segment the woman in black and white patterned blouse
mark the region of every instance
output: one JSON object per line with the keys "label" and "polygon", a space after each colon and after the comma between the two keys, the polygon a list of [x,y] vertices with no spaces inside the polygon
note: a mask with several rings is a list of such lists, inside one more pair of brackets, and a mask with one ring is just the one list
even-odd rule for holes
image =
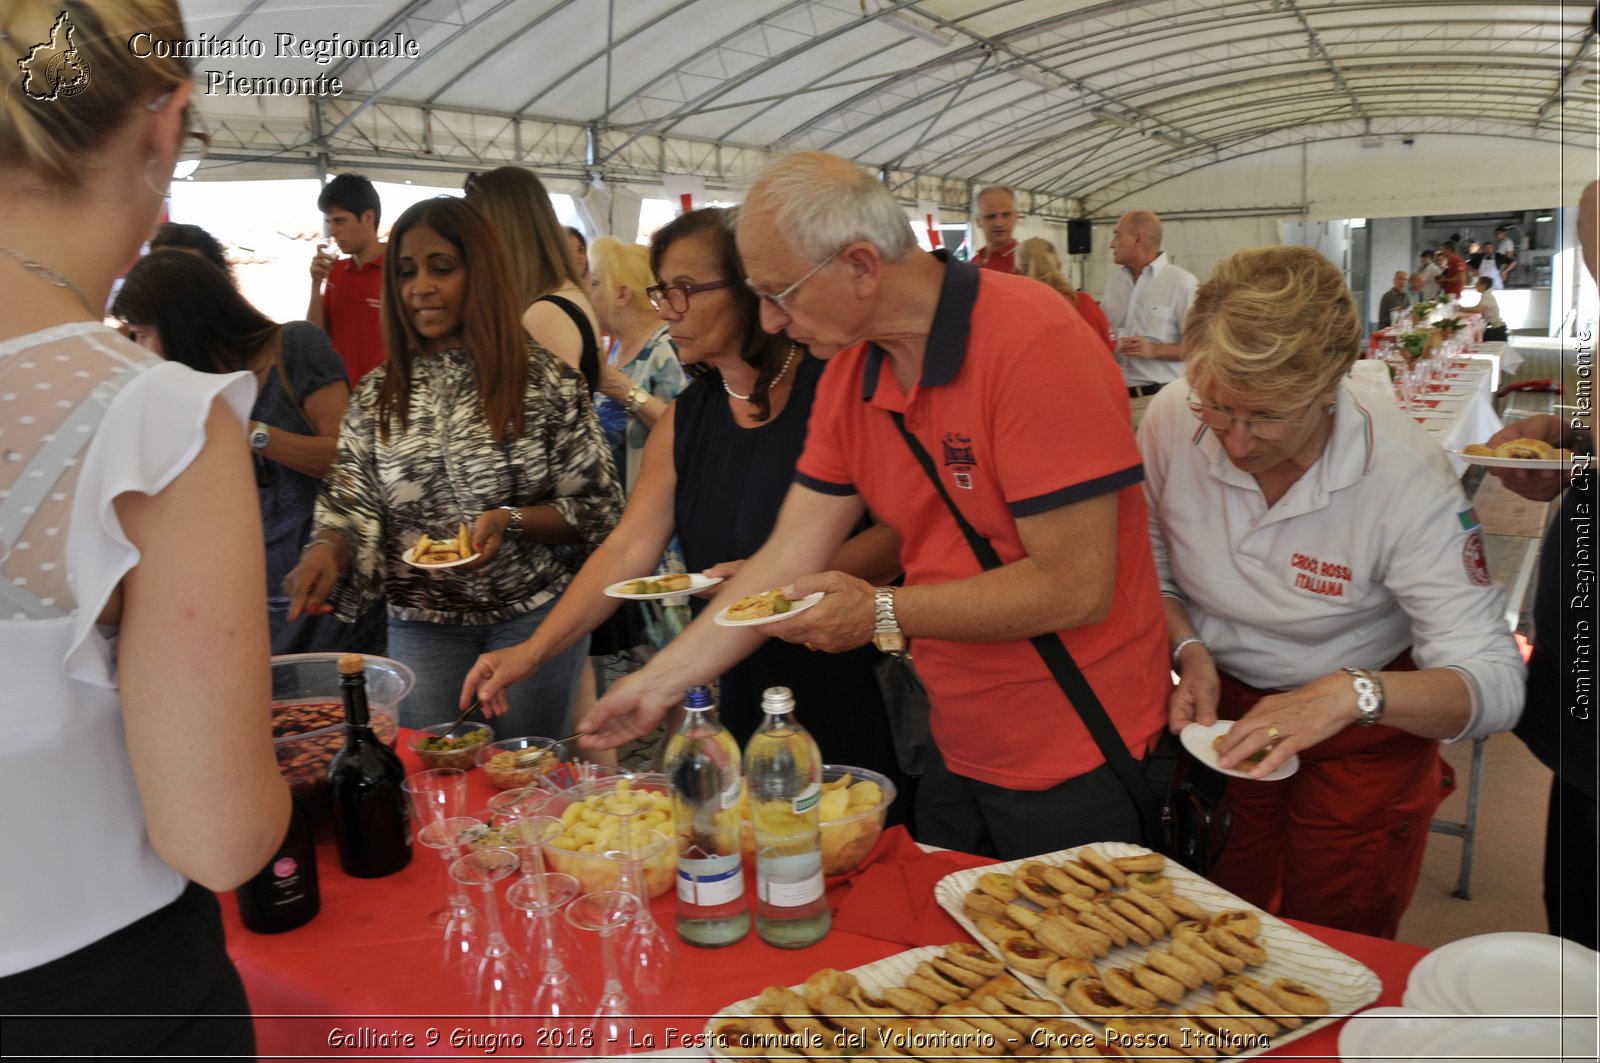
{"label": "woman in black and white patterned blouse", "polygon": [[[385,265],[383,316],[390,349],[387,362],[363,378],[343,422],[337,459],[318,499],[313,536],[288,580],[292,620],[301,610],[354,617],[364,603],[381,594],[389,601],[389,653],[415,670],[418,684],[401,707],[401,724],[414,728],[450,719],[463,678],[480,653],[524,641],[546,616],[586,554],[615,526],[622,503],[600,427],[581,377],[523,334],[510,261],[498,238],[477,210],[462,200],[441,197],[416,204],[395,222]],[[568,732],[573,692],[588,646],[580,641],[557,666],[514,690],[503,734],[559,736]],[[415,568],[401,558],[421,537],[448,538],[462,522],[469,526],[476,560],[448,569]]]}

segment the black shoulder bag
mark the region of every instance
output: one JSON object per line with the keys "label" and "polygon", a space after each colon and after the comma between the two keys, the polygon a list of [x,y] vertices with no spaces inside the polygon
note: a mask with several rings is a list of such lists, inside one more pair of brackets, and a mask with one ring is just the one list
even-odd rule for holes
{"label": "black shoulder bag", "polygon": [[[1208,770],[1187,756],[1176,736],[1163,729],[1160,739],[1141,767],[1124,742],[1095,693],[1057,633],[1049,632],[1029,639],[1101,751],[1109,767],[1130,798],[1140,819],[1141,843],[1202,874],[1215,864],[1227,831],[1229,816],[1223,791],[1224,776]],[[990,541],[977,533],[958,508],[939,477],[932,458],[906,427],[901,413],[889,411],[894,423],[956,522],[985,571],[1003,566]]]}

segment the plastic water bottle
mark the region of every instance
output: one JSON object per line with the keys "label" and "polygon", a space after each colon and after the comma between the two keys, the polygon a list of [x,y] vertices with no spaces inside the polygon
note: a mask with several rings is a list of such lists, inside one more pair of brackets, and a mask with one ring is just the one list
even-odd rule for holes
{"label": "plastic water bottle", "polygon": [[717,718],[716,705],[707,687],[691,687],[684,702],[685,720],[667,744],[665,767],[673,802],[676,833],[678,903],[675,928],[681,940],[691,945],[710,948],[726,946],[741,940],[750,930],[750,915],[744,889],[740,823],[741,757],[736,741]]}
{"label": "plastic water bottle", "polygon": [[789,688],[775,687],[764,691],[762,706],[766,719],[748,743],[745,757],[750,808],[757,853],[757,883],[756,928],[762,940],[777,947],[798,948],[809,946],[825,937],[831,926],[831,914],[825,897],[820,840],[821,754],[813,738],[793,717],[795,701]]}

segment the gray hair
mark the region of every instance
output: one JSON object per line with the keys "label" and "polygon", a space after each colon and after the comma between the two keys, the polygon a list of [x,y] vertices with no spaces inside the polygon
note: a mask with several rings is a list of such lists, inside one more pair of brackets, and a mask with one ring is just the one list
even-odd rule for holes
{"label": "gray hair", "polygon": [[993,193],[1003,193],[1010,197],[1015,205],[1017,197],[1015,189],[1010,186],[1002,184],[995,184],[981,188],[975,193],[973,201],[974,209],[984,196]]}
{"label": "gray hair", "polygon": [[839,157],[821,152],[803,152],[787,156],[770,164],[759,174],[746,201],[746,209],[769,210],[798,253],[817,262],[852,242],[865,242],[874,246],[885,261],[898,262],[918,250],[908,217],[889,189],[861,168]]}

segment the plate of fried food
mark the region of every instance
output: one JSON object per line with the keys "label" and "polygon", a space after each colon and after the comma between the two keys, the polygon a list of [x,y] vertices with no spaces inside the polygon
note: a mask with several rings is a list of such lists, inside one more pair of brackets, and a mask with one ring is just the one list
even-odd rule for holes
{"label": "plate of fried food", "polygon": [[822,592],[816,592],[796,600],[789,599],[780,588],[740,598],[714,615],[714,622],[723,626],[737,627],[761,625],[784,619],[810,608],[820,602],[824,596]]}
{"label": "plate of fried food", "polygon": [[701,573],[681,573],[661,572],[650,576],[621,581],[606,587],[603,592],[610,597],[631,600],[653,600],[692,594],[723,581],[723,577],[709,577]]}
{"label": "plate of fried food", "polygon": [[451,538],[435,539],[424,533],[411,548],[402,555],[402,561],[415,567],[433,569],[444,569],[456,567],[476,559],[479,555],[472,550],[470,533],[466,524],[461,522],[455,535]]}
{"label": "plate of fried food", "polygon": [[942,879],[935,888],[936,899],[1031,991],[1123,1041],[1219,1055],[1253,1056],[1300,1038],[1374,1002],[1382,986],[1373,971],[1155,852],[1126,842],[1103,842],[1051,854],[957,872]]}
{"label": "plate of fried food", "polygon": [[1086,1026],[1057,1001],[1035,994],[984,949],[967,941],[908,950],[849,970],[820,968],[796,986],[769,985],[758,995],[732,1004],[712,1016],[705,1031],[704,1043],[714,1058],[741,1060],[790,1058],[897,1059],[1105,1056],[1143,1056],[1123,1034],[1108,1028]]}
{"label": "plate of fried food", "polygon": [[[1179,738],[1186,749],[1206,766],[1225,775],[1251,780],[1250,771],[1264,759],[1276,743],[1272,742],[1248,757],[1236,767],[1229,769],[1220,767],[1218,748],[1234,725],[1234,721],[1220,720],[1208,725],[1189,723],[1180,733]],[[1289,777],[1296,773],[1300,764],[1298,756],[1291,756],[1288,760],[1259,781],[1278,781]]]}
{"label": "plate of fried food", "polygon": [[1504,442],[1494,447],[1478,443],[1466,445],[1460,452],[1450,452],[1469,464],[1495,468],[1559,471],[1568,468],[1572,456],[1569,450],[1553,447],[1542,440],[1530,438],[1520,438]]}

